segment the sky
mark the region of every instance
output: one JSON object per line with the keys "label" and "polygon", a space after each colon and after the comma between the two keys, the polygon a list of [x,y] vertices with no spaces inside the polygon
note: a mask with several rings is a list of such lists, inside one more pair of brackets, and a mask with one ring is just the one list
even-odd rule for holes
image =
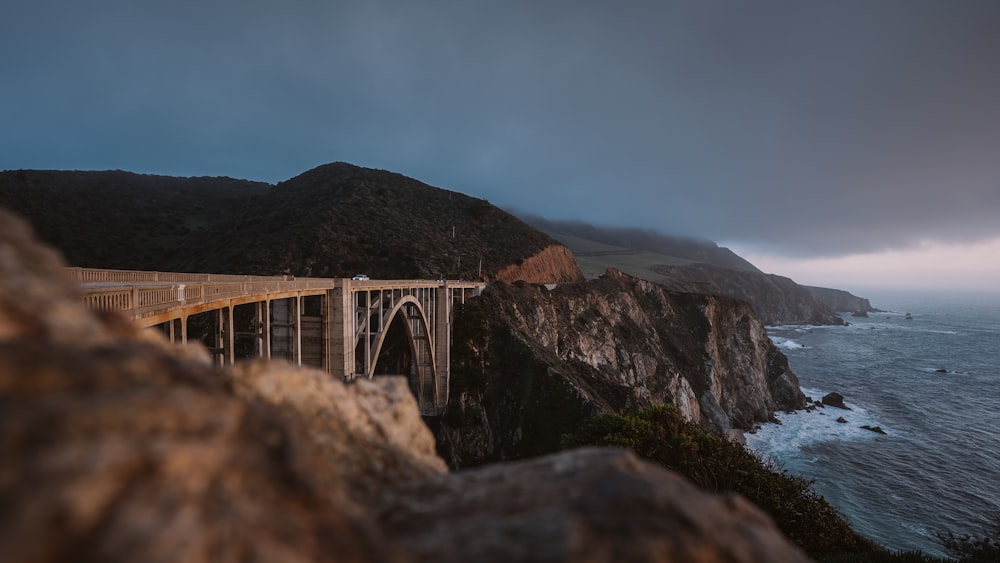
{"label": "sky", "polygon": [[229,176],[277,183],[324,163],[341,161],[398,172],[430,184],[550,218],[639,228],[718,241],[765,269],[814,285],[1000,288],[1000,3],[993,0],[811,0],[507,1],[170,0],[5,0],[0,19],[0,169],[116,169],[181,176]]}

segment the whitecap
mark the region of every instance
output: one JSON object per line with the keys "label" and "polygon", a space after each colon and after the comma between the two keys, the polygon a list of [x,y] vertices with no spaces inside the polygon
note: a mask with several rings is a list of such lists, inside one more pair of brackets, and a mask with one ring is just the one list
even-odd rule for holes
{"label": "whitecap", "polygon": [[771,339],[775,346],[789,350],[794,349],[803,349],[808,347],[792,339],[776,336],[770,336]]}
{"label": "whitecap", "polygon": [[[800,463],[809,463],[798,454],[803,447],[831,441],[867,441],[886,436],[861,427],[880,427],[890,437],[897,435],[894,431],[881,425],[873,413],[846,400],[844,405],[851,407],[849,411],[831,407],[819,407],[812,411],[804,410],[775,414],[780,424],[768,423],[761,425],[754,433],[746,435],[746,446],[752,451],[760,455],[786,460],[797,458]],[[821,390],[802,387],[803,393],[814,398],[822,397],[828,392]],[[838,418],[846,419],[846,423],[837,422]]]}

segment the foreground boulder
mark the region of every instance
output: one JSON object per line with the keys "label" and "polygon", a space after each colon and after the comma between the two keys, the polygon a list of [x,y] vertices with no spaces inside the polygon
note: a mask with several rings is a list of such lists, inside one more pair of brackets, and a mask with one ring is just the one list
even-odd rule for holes
{"label": "foreground boulder", "polygon": [[481,469],[444,476],[402,488],[382,504],[378,523],[420,561],[435,562],[581,561],[776,562],[808,560],[801,551],[788,543],[767,516],[741,496],[708,494],[677,475],[622,450],[585,448],[518,463],[492,465]]}
{"label": "foreground boulder", "polygon": [[780,535],[768,517],[740,497],[704,494],[677,476],[620,450],[578,450],[516,465],[498,465],[449,476],[403,380],[379,379],[346,385],[317,370],[260,361],[218,371],[197,348],[184,351],[114,315],[95,314],[83,306],[76,286],[63,274],[58,256],[34,242],[25,223],[0,210],[0,507],[0,549],[4,562],[86,560],[115,561],[623,561],[803,561],[807,558]]}
{"label": "foreground boulder", "polygon": [[114,315],[96,315],[85,308],[74,284],[64,276],[58,256],[34,242],[26,225],[0,209],[0,502],[0,548],[4,561],[120,560],[125,561],[232,561],[241,560],[324,561],[386,561],[398,554],[352,503],[344,487],[330,487],[340,481],[333,465],[311,446],[307,420],[260,400],[248,401],[235,396],[202,354],[176,354],[176,348]]}

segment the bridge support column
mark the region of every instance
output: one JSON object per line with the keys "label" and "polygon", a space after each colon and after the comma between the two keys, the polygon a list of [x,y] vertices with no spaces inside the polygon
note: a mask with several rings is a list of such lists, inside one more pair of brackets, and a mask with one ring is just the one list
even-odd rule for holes
{"label": "bridge support column", "polygon": [[434,407],[438,414],[442,412],[447,404],[449,396],[451,316],[452,307],[451,290],[445,285],[436,289],[435,310],[433,324],[435,355],[435,402]]}
{"label": "bridge support column", "polygon": [[232,365],[235,361],[235,336],[233,316],[233,308],[231,304],[217,310],[217,331],[216,346],[219,356],[218,362],[220,366]]}
{"label": "bridge support column", "polygon": [[182,315],[179,320],[180,324],[180,329],[181,343],[186,345],[188,340],[187,339],[187,323],[188,315]]}
{"label": "bridge support column", "polygon": [[295,314],[295,334],[294,357],[294,363],[298,366],[302,366],[302,297],[298,295],[294,298]]}
{"label": "bridge support column", "polygon": [[338,279],[334,283],[334,288],[327,291],[325,301],[325,321],[327,325],[325,342],[326,346],[327,370],[333,377],[346,380],[353,377],[355,364],[354,331],[352,294],[349,286],[350,280]]}
{"label": "bridge support column", "polygon": [[269,297],[262,303],[263,309],[260,319],[263,324],[263,331],[261,351],[262,358],[271,359],[271,325],[270,321],[271,311],[271,302]]}

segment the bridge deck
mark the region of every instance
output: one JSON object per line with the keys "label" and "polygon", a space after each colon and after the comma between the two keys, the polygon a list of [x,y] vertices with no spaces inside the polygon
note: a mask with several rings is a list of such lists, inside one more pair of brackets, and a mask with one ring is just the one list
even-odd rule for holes
{"label": "bridge deck", "polygon": [[446,287],[456,289],[481,289],[485,283],[454,280],[353,280],[345,278],[296,278],[292,276],[266,276],[209,274],[67,268],[71,275],[81,284],[86,304],[93,309],[122,311],[144,326],[152,326],[177,317],[180,313],[192,314],[221,307],[270,299],[279,299],[298,296],[320,295],[342,283],[350,290],[383,290]]}

